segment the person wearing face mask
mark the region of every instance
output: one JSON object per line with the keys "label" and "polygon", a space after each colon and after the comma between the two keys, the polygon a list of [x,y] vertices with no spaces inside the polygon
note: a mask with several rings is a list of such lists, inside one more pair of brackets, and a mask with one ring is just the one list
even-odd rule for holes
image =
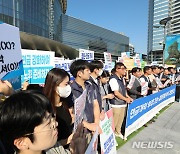
{"label": "person wearing face mask", "polygon": [[109,72],[104,70],[101,76],[100,77],[100,86],[102,98],[102,109],[103,107],[105,112],[109,110],[110,108],[110,104],[109,99],[113,99],[114,97],[115,96],[111,93],[110,95],[108,91],[109,83],[108,84],[110,76]]}
{"label": "person wearing face mask", "polygon": [[73,103],[71,95],[71,88],[69,84],[70,77],[68,73],[65,70],[57,68],[52,68],[48,73],[45,80],[45,83],[43,91],[51,103],[54,111],[56,114],[56,119],[58,123],[61,123],[61,125],[58,125],[58,142],[59,140],[62,145],[68,145],[71,140],[72,136],[72,132],[73,114],[72,112],[74,103]]}
{"label": "person wearing face mask", "polygon": [[[91,71],[89,81],[90,81],[92,88],[93,90],[94,88],[95,95],[96,95],[99,106],[100,112],[100,120],[103,120],[105,117],[105,111],[103,106],[102,105],[102,99],[100,85],[100,76],[102,75],[103,71],[103,64],[102,62],[97,60],[93,60],[92,62],[91,60],[90,67],[90,73]],[[100,143],[98,143],[98,147],[97,148],[98,152],[101,152]]]}

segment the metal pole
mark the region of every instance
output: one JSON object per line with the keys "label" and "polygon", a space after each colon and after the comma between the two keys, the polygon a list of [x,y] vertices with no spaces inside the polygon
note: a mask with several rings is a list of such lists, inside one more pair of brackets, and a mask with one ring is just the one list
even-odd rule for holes
{"label": "metal pole", "polygon": [[13,24],[15,27],[15,0],[13,0]]}
{"label": "metal pole", "polygon": [[165,61],[165,45],[166,31],[166,24],[163,26],[164,30],[164,34],[163,38],[164,36],[163,40],[164,38],[163,45],[163,61],[162,62],[164,67]]}

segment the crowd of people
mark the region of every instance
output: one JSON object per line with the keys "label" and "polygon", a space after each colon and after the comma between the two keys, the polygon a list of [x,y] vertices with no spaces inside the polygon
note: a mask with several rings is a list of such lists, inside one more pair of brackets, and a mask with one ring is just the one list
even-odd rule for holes
{"label": "crowd of people", "polygon": [[[96,60],[90,62],[79,59],[74,61],[73,61],[70,67],[70,72],[74,79],[71,82],[69,73],[62,69],[58,68],[54,68],[47,73],[44,86],[42,87],[38,85],[31,85],[25,82],[21,90],[14,90],[9,82],[0,80],[0,92],[1,96],[0,111],[0,153],[7,154],[13,153],[24,154],[40,154],[44,153],[48,154],[59,153],[70,153],[79,154],[84,153],[93,136],[94,132],[98,129],[99,134],[103,133],[99,124],[105,117],[105,114],[111,107],[113,111],[114,127],[115,127],[114,134],[124,140],[125,122],[126,113],[128,104],[133,103],[133,100],[149,95],[169,86],[173,84],[179,84],[179,74],[174,67],[165,68],[157,66],[146,66],[142,69],[135,66],[131,71],[127,71],[126,67],[122,62],[117,62],[111,72],[103,70],[103,62]],[[79,98],[85,90],[86,92],[85,107],[82,121],[79,125],[75,132],[73,129],[75,120],[74,112],[75,100]],[[98,146],[98,151],[100,151],[100,146]]]}

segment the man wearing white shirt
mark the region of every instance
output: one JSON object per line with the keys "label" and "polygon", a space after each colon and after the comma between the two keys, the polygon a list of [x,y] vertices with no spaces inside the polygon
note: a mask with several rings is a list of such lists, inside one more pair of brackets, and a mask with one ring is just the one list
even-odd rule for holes
{"label": "man wearing white shirt", "polygon": [[124,86],[123,78],[126,73],[126,68],[124,64],[120,62],[119,62],[117,63],[116,63],[114,68],[115,70],[115,74],[112,76],[111,77],[109,82],[110,88],[110,92],[114,94],[115,98],[111,100],[110,101],[113,111],[114,124],[115,128],[115,135],[119,137],[123,138],[123,136],[121,132],[121,128],[125,115],[125,114],[127,103],[130,103],[134,100],[128,96],[125,85]]}
{"label": "man wearing white shirt", "polygon": [[131,70],[132,76],[131,74],[131,78],[132,80],[134,76],[134,79],[131,83],[131,79],[130,82],[127,87],[128,89],[128,95],[135,100],[136,99],[140,98],[141,97],[142,97],[141,91],[142,89],[141,83],[139,79],[141,77],[142,73],[141,68],[135,67]]}
{"label": "man wearing white shirt", "polygon": [[149,77],[152,73],[152,71],[151,66],[146,66],[143,68],[144,76],[143,74],[140,78],[140,81],[142,86],[147,84],[148,86],[149,87],[145,90],[147,90],[145,95],[149,95],[152,94],[152,90],[156,89],[154,88],[153,88]]}

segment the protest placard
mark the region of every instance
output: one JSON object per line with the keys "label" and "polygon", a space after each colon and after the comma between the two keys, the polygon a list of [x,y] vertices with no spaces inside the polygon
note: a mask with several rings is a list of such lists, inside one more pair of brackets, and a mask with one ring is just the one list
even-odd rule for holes
{"label": "protest placard", "polygon": [[135,81],[135,78],[137,78],[133,75],[131,75],[131,78],[128,85],[127,84],[127,88],[131,89]]}
{"label": "protest placard", "polygon": [[148,91],[148,82],[141,82],[141,95],[143,96],[147,95]]}
{"label": "protest placard", "polygon": [[55,68],[59,68],[63,69],[67,72],[68,72],[70,76],[70,80],[74,80],[74,78],[70,72],[70,66],[73,61],[74,60],[61,59],[63,58],[56,57],[55,62],[54,60],[55,64]]}
{"label": "protest placard", "polygon": [[14,78],[23,74],[22,56],[21,51],[20,39],[19,32],[19,28],[3,23],[0,23],[0,79],[5,80],[9,79]]}
{"label": "protest placard", "polygon": [[155,79],[155,80],[159,88],[164,88],[164,86],[161,81],[157,76]]}
{"label": "protest placard", "polygon": [[172,81],[169,79],[167,80],[166,81],[163,86],[165,87]]}
{"label": "protest placard", "polygon": [[94,51],[83,49],[79,49],[79,58],[85,60],[90,61],[94,60]]}
{"label": "protest placard", "polygon": [[104,52],[105,66],[105,70],[109,71],[109,73],[112,69],[112,62],[111,53],[105,52]]}
{"label": "protest placard", "polygon": [[100,121],[100,126],[102,130],[102,134],[100,134],[101,151],[102,154],[116,154],[116,144],[115,137],[112,127],[112,119],[110,116],[109,119],[106,113],[105,115],[105,119],[102,121]]}
{"label": "protest placard", "polygon": [[87,90],[85,89],[81,95],[76,99],[75,98],[74,105],[75,117],[74,128],[74,132],[77,128],[78,124],[82,122],[84,114],[85,103],[86,103]]}
{"label": "protest placard", "polygon": [[55,53],[51,51],[46,51],[32,50],[28,50],[22,49],[24,73],[24,76],[22,76],[22,82],[28,80],[30,84],[44,84],[47,73],[53,68],[54,68],[54,57]]}

